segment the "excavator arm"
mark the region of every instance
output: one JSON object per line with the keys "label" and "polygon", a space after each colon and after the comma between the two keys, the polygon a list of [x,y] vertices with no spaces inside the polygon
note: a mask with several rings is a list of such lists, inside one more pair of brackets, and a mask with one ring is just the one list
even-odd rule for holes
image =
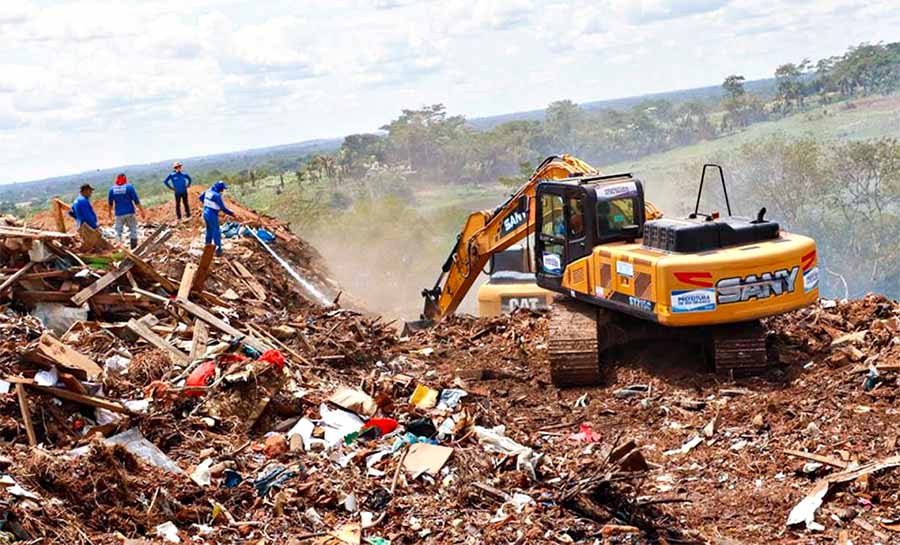
{"label": "excavator arm", "polygon": [[492,211],[477,211],[469,216],[433,288],[423,290],[422,294],[425,299],[423,318],[438,321],[453,313],[462,301],[480,273],[493,255],[507,248],[531,234],[535,226],[535,197],[538,183],[543,180],[556,180],[579,176],[600,174],[592,166],[570,155],[547,157],[524,184],[504,203]]}

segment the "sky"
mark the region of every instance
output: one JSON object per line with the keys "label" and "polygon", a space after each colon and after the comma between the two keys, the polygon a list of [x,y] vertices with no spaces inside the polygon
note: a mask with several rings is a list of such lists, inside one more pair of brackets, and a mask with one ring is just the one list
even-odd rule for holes
{"label": "sky", "polygon": [[832,56],[862,42],[899,41],[900,13],[894,0],[816,0],[812,1],[732,0],[213,0],[84,1],[4,0],[0,6],[0,184],[111,167],[260,147],[376,130],[407,108],[443,102],[451,113],[477,117],[541,108],[555,100],[591,101],[717,84],[733,72],[751,79],[770,77],[779,63]]}

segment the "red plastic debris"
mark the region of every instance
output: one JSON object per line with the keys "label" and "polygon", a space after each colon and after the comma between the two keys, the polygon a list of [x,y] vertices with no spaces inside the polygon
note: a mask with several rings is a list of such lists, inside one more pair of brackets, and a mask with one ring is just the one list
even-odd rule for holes
{"label": "red plastic debris", "polygon": [[197,397],[202,396],[204,392],[201,388],[209,385],[214,380],[216,369],[216,363],[213,359],[203,363],[191,372],[185,382],[186,389],[185,395]]}
{"label": "red plastic debris", "polygon": [[571,434],[569,437],[570,440],[591,443],[599,442],[602,438],[602,436],[592,430],[591,425],[582,423],[579,428],[579,432]]}
{"label": "red plastic debris", "polygon": [[398,422],[396,420],[389,418],[372,418],[365,423],[361,431],[362,432],[368,428],[377,427],[380,432],[380,437],[388,434],[395,430],[398,426]]}
{"label": "red plastic debris", "polygon": [[266,350],[259,359],[259,361],[263,361],[275,366],[279,369],[283,369],[285,363],[285,359],[281,352],[277,350]]}

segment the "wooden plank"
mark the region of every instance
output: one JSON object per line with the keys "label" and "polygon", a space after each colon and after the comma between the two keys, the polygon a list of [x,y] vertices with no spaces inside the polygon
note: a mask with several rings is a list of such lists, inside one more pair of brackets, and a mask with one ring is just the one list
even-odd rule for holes
{"label": "wooden plank", "polygon": [[170,344],[164,339],[153,331],[143,322],[136,320],[130,319],[127,326],[130,330],[154,346],[164,351],[173,359],[175,363],[187,364],[191,361],[189,357],[181,351]]}
{"label": "wooden plank", "polygon": [[1,284],[0,285],[0,294],[8,288],[14,284],[22,277],[31,270],[35,263],[33,262],[29,262]]}
{"label": "wooden plank", "polygon": [[123,405],[119,403],[106,398],[83,394],[59,388],[42,386],[36,384],[33,380],[20,377],[10,376],[6,376],[5,380],[16,385],[18,390],[18,386],[27,386],[39,392],[45,393],[49,393],[57,397],[85,405],[104,409],[122,414],[130,415],[134,413]]}
{"label": "wooden plank", "polygon": [[228,324],[202,307],[194,303],[180,298],[175,300],[178,306],[197,318],[205,322],[209,325],[235,338],[241,338],[243,343],[260,352],[263,352],[270,348],[265,343],[250,335],[245,334],[239,330]]}
{"label": "wooden plank", "polygon": [[[122,261],[115,270],[109,272],[92,284],[77,293],[71,300],[75,305],[80,306],[115,282],[133,268],[135,264],[132,260],[128,259]],[[137,255],[142,255],[144,251],[148,251],[163,243],[171,236],[172,232],[161,227],[143,242],[134,252]]]}
{"label": "wooden plank", "polygon": [[242,276],[248,286],[259,301],[266,301],[268,296],[267,292],[263,286],[258,282],[253,274],[239,261],[233,261],[231,263],[241,277]]}
{"label": "wooden plank", "polygon": [[129,250],[123,248],[123,252],[128,256],[129,260],[133,262],[136,268],[144,275],[156,282],[168,292],[173,293],[178,292],[178,286],[171,280],[162,275],[151,265]]}
{"label": "wooden plank", "polygon": [[838,459],[806,452],[789,449],[782,449],[786,454],[818,462],[842,469],[848,469],[848,464]]}
{"label": "wooden plank", "polygon": [[36,434],[34,428],[30,411],[30,405],[28,401],[26,392],[23,384],[16,383],[15,386],[21,413],[26,430],[26,432],[30,446],[36,446],[37,444]]}
{"label": "wooden plank", "polygon": [[215,256],[215,245],[211,244],[207,244],[204,248],[198,267],[198,269],[195,275],[192,290],[198,292],[202,292],[212,264]]}
{"label": "wooden plank", "polygon": [[54,231],[47,231],[23,227],[9,226],[0,226],[0,236],[13,238],[46,239],[72,239],[76,235],[69,233],[62,233]]}
{"label": "wooden plank", "polygon": [[185,264],[185,266],[177,293],[177,298],[188,299],[193,286],[196,274],[198,270],[198,265],[191,263]]}
{"label": "wooden plank", "polygon": [[51,204],[53,210],[54,218],[56,222],[57,231],[63,233],[67,232],[63,211],[65,205],[61,200],[54,198]]}
{"label": "wooden plank", "polygon": [[193,331],[192,346],[190,354],[190,359],[193,361],[203,357],[205,354],[207,349],[209,336],[209,329],[206,323],[199,319],[195,319],[193,326]]}
{"label": "wooden plank", "polygon": [[[75,292],[53,291],[43,291],[22,290],[15,293],[16,298],[30,304],[41,302],[53,302],[66,303],[70,302],[75,294]],[[91,302],[102,305],[129,305],[140,304],[144,302],[141,297],[135,293],[114,293],[112,294],[98,294],[89,299],[89,303]]]}

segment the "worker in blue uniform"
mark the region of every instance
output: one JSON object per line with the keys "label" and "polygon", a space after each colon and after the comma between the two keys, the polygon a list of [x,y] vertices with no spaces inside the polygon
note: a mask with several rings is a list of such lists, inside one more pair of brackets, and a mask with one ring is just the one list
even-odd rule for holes
{"label": "worker in blue uniform", "polygon": [[235,214],[227,208],[222,197],[222,192],[228,188],[225,182],[220,180],[215,183],[212,187],[200,195],[200,200],[203,206],[203,216],[206,227],[206,245],[214,243],[216,247],[216,255],[219,256],[223,255],[219,220],[219,213],[221,212],[230,217],[235,217]]}
{"label": "worker in blue uniform", "polygon": [[183,164],[177,161],[173,165],[173,171],[164,179],[164,185],[174,193],[176,208],[176,216],[179,221],[182,217],[181,206],[184,205],[185,217],[190,218],[190,210],[188,196],[188,189],[192,183],[191,177],[186,173],[182,172]]}
{"label": "worker in blue uniform", "polygon": [[89,226],[91,229],[98,230],[98,219],[90,200],[93,193],[94,189],[90,184],[83,184],[80,188],[79,196],[74,201],[68,214],[76,220],[76,229],[80,229],[83,224]]}

